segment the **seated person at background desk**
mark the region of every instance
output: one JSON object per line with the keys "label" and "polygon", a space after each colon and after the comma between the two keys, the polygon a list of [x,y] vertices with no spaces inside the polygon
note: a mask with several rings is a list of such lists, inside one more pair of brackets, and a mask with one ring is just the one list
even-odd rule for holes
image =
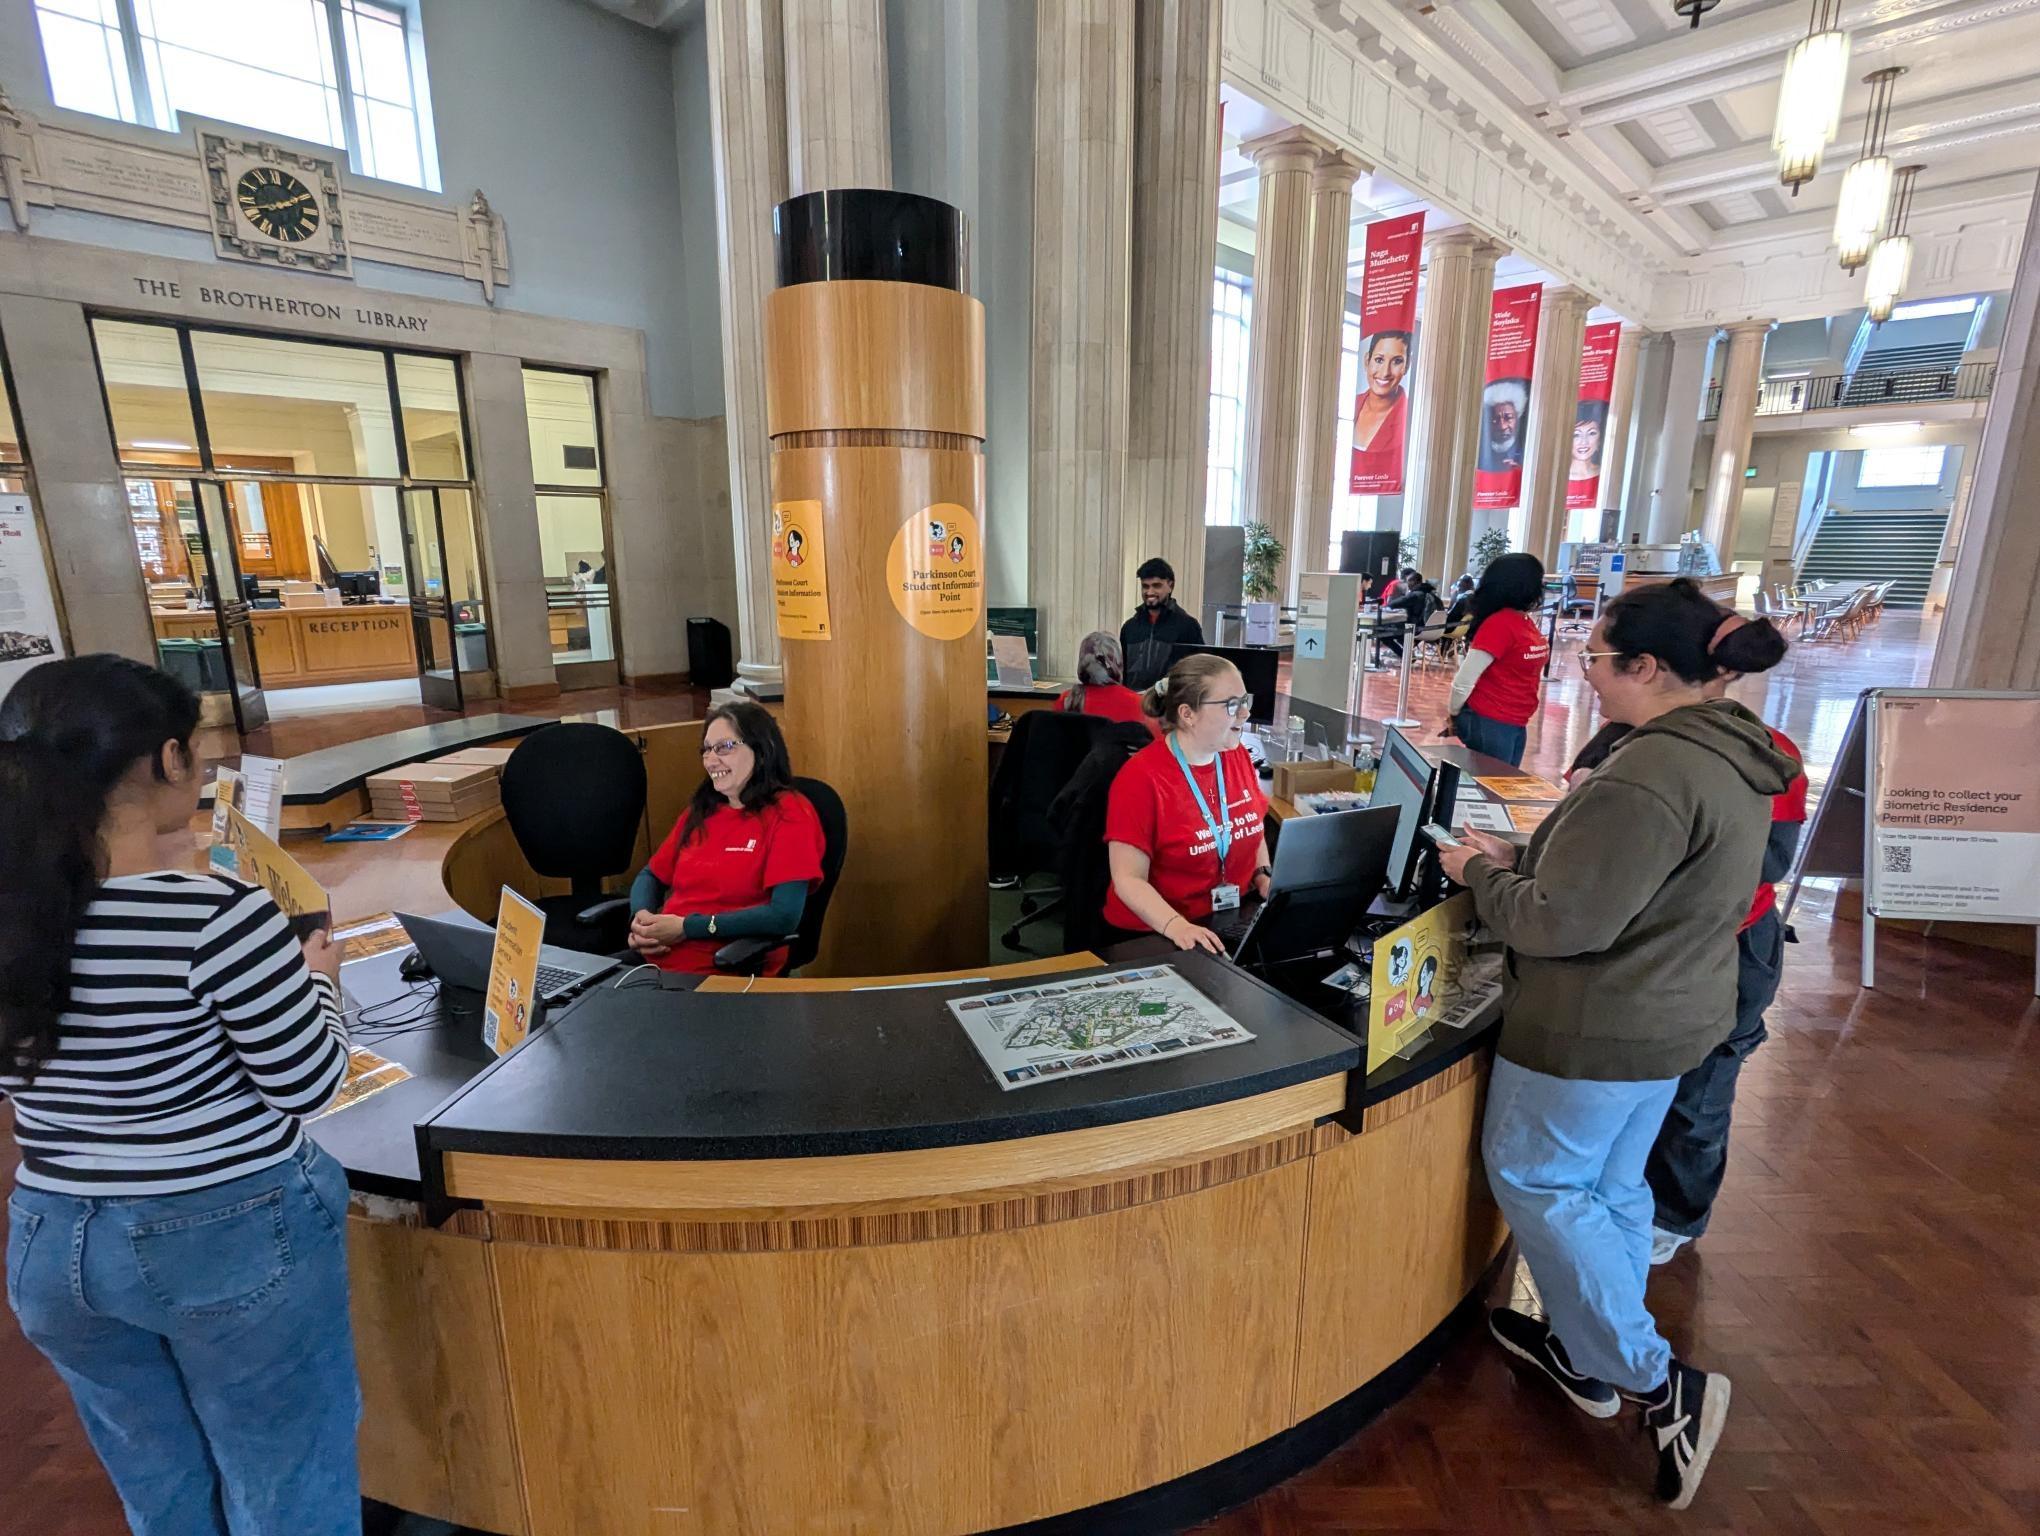
{"label": "seated person at background desk", "polygon": [[1168,669],[1174,644],[1205,644],[1200,622],[1174,602],[1175,573],[1167,561],[1155,556],[1142,563],[1137,570],[1143,603],[1121,628],[1120,639],[1124,663],[1124,681],[1133,689],[1143,689],[1154,683]]}
{"label": "seated person at background desk", "polygon": [[1147,713],[1161,722],[1164,737],[1129,758],[1110,786],[1105,826],[1111,882],[1103,907],[1104,922],[1122,938],[1154,931],[1184,950],[1197,947],[1219,954],[1225,945],[1204,922],[1215,912],[1235,910],[1246,893],[1266,897],[1271,865],[1262,830],[1268,803],[1240,735],[1253,701],[1238,670],[1222,658],[1197,653],[1180,659],[1143,697]]}
{"label": "seated person at background desk", "polygon": [[1058,697],[1057,708],[1063,712],[1087,714],[1122,723],[1145,723],[1157,728],[1143,710],[1141,694],[1123,685],[1123,653],[1119,641],[1104,631],[1089,633],[1080,644],[1077,666],[1078,683]]}
{"label": "seated person at background desk", "polygon": [[[710,710],[704,728],[702,754],[707,774],[682,817],[632,885],[630,947],[645,961],[668,971],[712,974],[717,949],[737,938],[786,936],[797,930],[810,890],[821,880],[824,834],[814,806],[793,787],[789,754],[777,721],[761,705],[741,701]],[[785,960],[780,954],[766,972],[777,975]]]}

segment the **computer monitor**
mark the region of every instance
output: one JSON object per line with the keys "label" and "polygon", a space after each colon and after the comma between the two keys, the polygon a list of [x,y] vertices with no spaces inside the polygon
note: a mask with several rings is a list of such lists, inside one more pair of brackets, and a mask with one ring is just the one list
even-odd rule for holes
{"label": "computer monitor", "polygon": [[[1399,899],[1410,896],[1421,847],[1418,830],[1432,815],[1432,807],[1440,792],[1441,770],[1398,730],[1390,728],[1379,761],[1370,806],[1395,808],[1398,818],[1387,867],[1387,882],[1390,893]],[[1456,771],[1450,788],[1456,794]]]}
{"label": "computer monitor", "polygon": [[1274,701],[1278,685],[1279,651],[1272,647],[1228,647],[1200,644],[1177,643],[1171,646],[1171,665],[1189,655],[1208,654],[1220,657],[1231,663],[1241,674],[1247,690],[1253,697],[1249,719],[1256,724],[1273,725]]}
{"label": "computer monitor", "polygon": [[380,589],[380,578],[377,570],[338,572],[336,584],[343,599],[362,601],[378,596]]}
{"label": "computer monitor", "polygon": [[1380,576],[1393,576],[1399,560],[1401,534],[1396,530],[1358,530],[1342,534],[1340,572]]}
{"label": "computer monitor", "polygon": [[1284,823],[1276,845],[1269,895],[1235,953],[1246,963],[1275,963],[1336,950],[1353,934],[1384,885],[1398,824],[1395,808],[1370,808],[1294,817]]}

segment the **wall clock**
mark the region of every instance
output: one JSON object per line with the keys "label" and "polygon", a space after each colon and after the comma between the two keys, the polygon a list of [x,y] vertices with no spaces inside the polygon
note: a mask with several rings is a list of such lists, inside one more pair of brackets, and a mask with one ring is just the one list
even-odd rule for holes
{"label": "wall clock", "polygon": [[201,127],[197,131],[216,252],[223,258],[342,276],[352,276],[337,152],[237,137],[231,133]]}

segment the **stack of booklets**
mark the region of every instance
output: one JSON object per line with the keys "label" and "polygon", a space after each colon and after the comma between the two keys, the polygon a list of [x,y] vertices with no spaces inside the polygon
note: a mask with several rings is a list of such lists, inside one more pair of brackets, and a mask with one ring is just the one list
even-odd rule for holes
{"label": "stack of booklets", "polygon": [[514,744],[510,746],[490,746],[468,747],[433,760],[436,764],[460,764],[486,766],[499,775],[515,749]]}
{"label": "stack of booklets", "polygon": [[499,769],[487,764],[459,762],[449,758],[411,764],[370,776],[367,783],[371,798],[371,816],[377,821],[461,821],[500,805]]}

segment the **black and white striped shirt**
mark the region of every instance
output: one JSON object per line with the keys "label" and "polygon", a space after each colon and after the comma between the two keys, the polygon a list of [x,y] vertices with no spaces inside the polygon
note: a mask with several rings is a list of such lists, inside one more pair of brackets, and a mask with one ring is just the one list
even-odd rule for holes
{"label": "black and white striped shirt", "polygon": [[71,991],[54,1056],[28,1082],[0,1073],[0,1090],[15,1100],[15,1135],[22,1152],[19,1183],[42,1190],[105,1197],[169,1194],[227,1182],[283,1161],[298,1151],[304,1136],[298,1119],[330,1104],[345,1078],[346,1038],[335,986],[310,970],[285,919],[266,891],[218,876],[161,872],[112,878],[102,883],[77,932]]}

